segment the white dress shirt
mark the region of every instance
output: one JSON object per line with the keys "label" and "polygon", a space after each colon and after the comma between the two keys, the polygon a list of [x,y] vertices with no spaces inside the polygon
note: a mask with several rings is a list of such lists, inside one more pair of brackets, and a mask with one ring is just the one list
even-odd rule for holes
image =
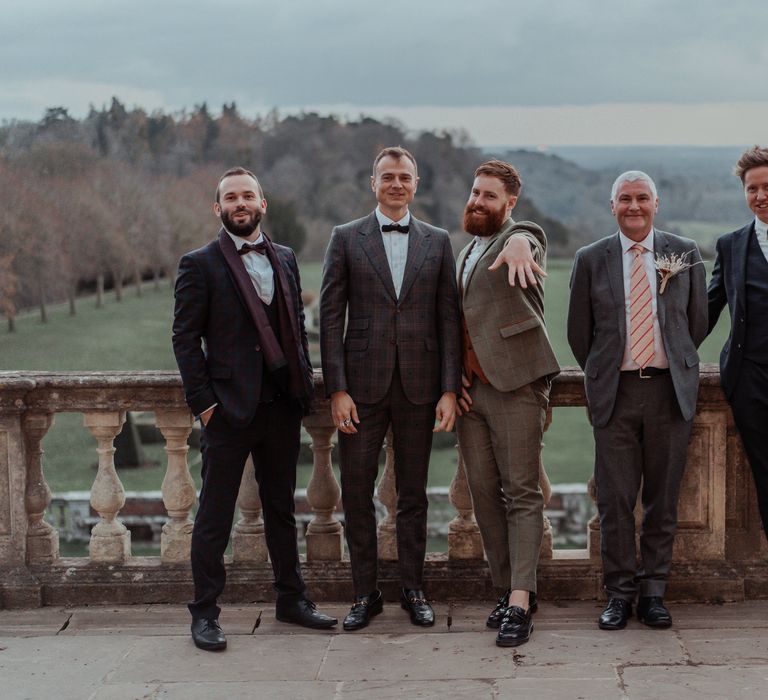
{"label": "white dress shirt", "polygon": [[[274,273],[268,257],[254,251],[240,256],[258,295],[263,302],[268,305],[271,303],[274,295]],[[227,231],[228,234],[235,244],[238,252],[247,241],[244,238],[234,235]],[[253,243],[260,243],[264,241],[263,233]]]}
{"label": "white dress shirt", "polygon": [[[396,231],[386,232],[381,233],[396,295],[399,298],[407,261],[409,237],[410,233],[404,234]],[[398,221],[393,221],[384,215],[377,205],[375,212],[380,228],[386,224],[395,224],[408,227],[410,220],[410,211]]]}
{"label": "white dress shirt", "polygon": [[768,261],[768,224],[755,217],[755,230],[758,243],[767,261]]}
{"label": "white dress shirt", "polygon": [[[638,243],[646,249],[642,254],[642,260],[649,280],[652,303],[652,310],[654,341],[654,357],[649,366],[659,368],[668,368],[669,364],[659,326],[657,310],[657,272],[655,266],[654,241],[654,231],[652,228],[647,237]],[[639,370],[639,365],[631,358],[630,327],[630,311],[631,269],[635,254],[629,250],[637,243],[619,231],[619,236],[622,249],[623,276],[625,299],[626,335],[625,350],[620,370]]]}
{"label": "white dress shirt", "polygon": [[466,290],[467,281],[470,273],[476,263],[484,253],[490,243],[492,236],[475,236],[472,247],[465,259],[464,266],[462,273],[462,289]]}

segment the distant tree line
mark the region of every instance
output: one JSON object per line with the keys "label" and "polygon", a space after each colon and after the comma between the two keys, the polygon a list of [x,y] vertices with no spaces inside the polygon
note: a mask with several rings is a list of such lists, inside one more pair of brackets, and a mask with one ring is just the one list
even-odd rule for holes
{"label": "distant tree line", "polygon": [[[333,225],[368,213],[374,205],[369,182],[372,158],[383,146],[400,144],[412,150],[419,162],[420,187],[413,207],[414,215],[457,232],[475,167],[487,157],[462,132],[407,134],[402,124],[363,117],[350,123],[312,113],[282,117],[275,111],[252,120],[242,117],[234,103],[224,105],[220,116],[213,117],[206,104],[175,114],[128,109],[115,97],[107,108],[92,109],[84,119],[73,119],[64,107],[49,108],[39,122],[10,122],[0,127],[0,191],[4,200],[0,213],[0,309],[11,327],[17,310],[38,306],[45,321],[49,302],[68,300],[73,314],[79,292],[94,291],[99,305],[107,288],[121,299],[125,284],[133,284],[141,294],[140,281],[172,276],[179,255],[210,240],[216,230],[211,208],[217,176],[227,167],[241,165],[255,170],[264,188],[269,205],[264,228],[276,240],[292,246],[306,259],[321,259]],[[567,245],[568,231],[563,224],[546,217],[523,195],[516,211],[516,219],[530,218],[542,224],[555,248]]]}

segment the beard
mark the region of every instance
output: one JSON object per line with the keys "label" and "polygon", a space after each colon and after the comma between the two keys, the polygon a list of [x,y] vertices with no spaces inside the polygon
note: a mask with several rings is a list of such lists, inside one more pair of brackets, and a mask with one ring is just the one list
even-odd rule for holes
{"label": "beard", "polygon": [[224,227],[231,233],[236,236],[246,238],[253,233],[261,222],[262,214],[260,210],[253,211],[249,218],[239,223],[233,220],[232,216],[245,210],[241,210],[231,213],[222,210],[220,215]]}
{"label": "beard", "polygon": [[506,207],[495,210],[472,206],[468,203],[464,210],[463,223],[463,229],[469,234],[483,237],[492,235],[501,230],[503,224],[506,219]]}

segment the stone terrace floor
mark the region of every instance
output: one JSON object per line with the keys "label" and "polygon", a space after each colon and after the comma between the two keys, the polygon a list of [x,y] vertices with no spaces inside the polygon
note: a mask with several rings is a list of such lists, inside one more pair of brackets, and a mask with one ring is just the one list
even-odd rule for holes
{"label": "stone terrace floor", "polygon": [[[632,619],[624,632],[598,631],[595,620],[602,606],[596,603],[542,603],[535,617],[533,641],[514,650],[495,647],[495,633],[484,628],[484,619],[491,606],[488,602],[436,604],[437,624],[424,632],[416,631],[397,603],[389,603],[367,629],[356,633],[311,631],[275,621],[271,605],[225,606],[221,619],[230,647],[222,653],[201,652],[192,645],[186,608],[174,605],[56,608],[0,612],[0,699],[121,700],[161,698],[223,700],[286,698],[308,700],[352,699],[471,698],[601,699],[606,698],[765,698],[768,694],[768,600],[720,605],[671,605],[675,624],[671,630],[653,631]],[[320,609],[342,618],[348,605],[325,603]]]}

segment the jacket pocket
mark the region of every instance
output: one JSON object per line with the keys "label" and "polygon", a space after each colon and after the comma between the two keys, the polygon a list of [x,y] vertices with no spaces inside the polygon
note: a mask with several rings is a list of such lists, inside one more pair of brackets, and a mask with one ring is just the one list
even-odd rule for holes
{"label": "jacket pocket", "polygon": [[539,320],[535,315],[501,327],[499,329],[500,337],[507,338],[541,325]]}
{"label": "jacket pocket", "polygon": [[232,377],[232,372],[231,368],[227,367],[219,366],[209,367],[209,374],[211,378],[220,379],[226,379]]}
{"label": "jacket pocket", "polygon": [[370,319],[368,318],[356,318],[352,319],[349,319],[347,325],[347,331],[358,330],[364,330],[368,328]]}

